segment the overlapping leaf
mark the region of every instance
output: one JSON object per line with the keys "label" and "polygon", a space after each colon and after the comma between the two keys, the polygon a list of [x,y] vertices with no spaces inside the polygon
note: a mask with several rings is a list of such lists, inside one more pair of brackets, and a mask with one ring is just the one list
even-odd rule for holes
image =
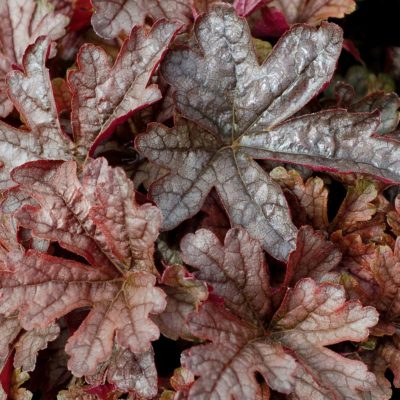
{"label": "overlapping leaf", "polygon": [[178,118],[172,130],[154,124],[147,133],[137,139],[137,148],[152,161],[171,170],[170,175],[156,182],[152,187],[151,194],[164,213],[164,229],[170,229],[197,212],[210,189],[215,186],[233,223],[246,227],[252,236],[263,241],[264,248],[277,258],[285,259],[294,246],[295,230],[289,219],[287,207],[281,191],[251,158],[277,159],[293,163],[306,164],[317,169],[327,169],[345,172],[352,171],[373,174],[388,180],[398,181],[399,147],[397,143],[371,136],[378,124],[377,115],[364,113],[351,114],[344,111],[331,110],[286,120],[311,99],[331,76],[341,47],[341,32],[335,25],[324,24],[318,29],[298,25],[283,37],[262,66],[257,64],[247,26],[228,5],[219,5],[211,12],[198,19],[195,32],[200,49],[180,49],[170,52],[162,66],[162,73],[175,89],[177,106],[186,119]]}
{"label": "overlapping leaf", "polygon": [[[161,22],[147,35],[143,29],[134,29],[131,36],[123,45],[118,60],[112,69],[105,51],[93,45],[84,46],[78,60],[82,69],[71,73],[70,80],[73,90],[72,123],[76,144],[64,133],[58,116],[57,103],[53,92],[48,70],[45,65],[50,49],[50,41],[42,37],[27,51],[23,62],[24,72],[14,71],[9,74],[8,80],[9,94],[22,116],[27,129],[17,129],[0,121],[0,142],[2,149],[0,156],[3,167],[0,171],[0,189],[10,185],[9,176],[10,170],[28,161],[43,159],[69,160],[75,157],[81,162],[95,146],[94,139],[99,140],[112,133],[113,128],[129,116],[133,112],[159,99],[161,94],[155,85],[146,86],[178,27],[175,23]],[[99,112],[93,113],[94,107]]]}
{"label": "overlapping leaf", "polygon": [[39,36],[46,35],[51,40],[56,40],[62,37],[65,33],[65,29],[69,22],[69,18],[60,13],[53,12],[51,7],[46,0],[42,1],[28,0],[3,0],[0,4],[0,15],[2,22],[0,30],[0,116],[5,118],[11,111],[13,106],[11,101],[7,95],[7,89],[5,80],[6,74],[12,70],[12,64],[18,65],[22,63],[22,59],[26,49],[29,45],[34,43]]}
{"label": "overlapping leaf", "polygon": [[63,247],[85,258],[90,265],[30,250],[26,254],[16,253],[9,254],[6,267],[0,274],[2,302],[0,312],[6,316],[17,314],[22,327],[27,330],[45,327],[58,318],[77,308],[88,306],[92,310],[68,342],[66,350],[70,357],[68,366],[76,376],[95,374],[97,366],[110,358],[115,344],[133,353],[140,354],[149,350],[150,342],[158,337],[159,331],[148,315],[160,313],[165,307],[165,294],[155,286],[154,266],[152,257],[161,217],[159,210],[148,204],[138,206],[135,200],[133,186],[122,170],[109,168],[102,158],[88,164],[83,173],[82,183],[77,179],[75,162],[45,161],[29,163],[15,170],[12,177],[20,186],[20,190],[33,197],[40,206],[25,206],[17,212],[16,217],[20,225],[30,229],[35,236],[58,242]]}
{"label": "overlapping leaf", "polygon": [[92,18],[92,24],[94,29],[98,35],[109,39],[118,36],[120,33],[129,34],[133,26],[138,25],[144,25],[147,16],[155,21],[161,18],[165,18],[173,20],[179,20],[185,23],[189,23],[192,16],[192,1],[178,0],[115,0],[111,1],[105,0],[92,0],[95,11]]}
{"label": "overlapping leaf", "polygon": [[[129,38],[125,41],[113,66],[110,65],[109,57],[103,48],[88,44],[83,46],[79,52],[77,61],[79,69],[70,73],[68,79],[73,92],[72,109],[72,123],[76,144],[85,150],[94,148],[98,142],[111,134],[115,126],[126,120],[132,113],[149,105],[161,99],[161,93],[156,84],[148,85],[149,81],[180,26],[179,24],[162,21],[154,25],[151,31],[147,33],[144,28],[137,27],[132,30]],[[111,7],[115,2],[105,2]]]}
{"label": "overlapping leaf", "polygon": [[271,6],[275,7],[284,14],[288,23],[291,24],[301,22],[311,23],[313,24],[318,23],[331,17],[337,18],[341,18],[355,10],[356,4],[354,0],[274,0],[271,4]]}
{"label": "overlapping leaf", "polygon": [[[378,313],[371,307],[363,307],[358,302],[347,302],[343,288],[329,283],[318,285],[311,279],[303,279],[293,289],[288,291],[281,305],[273,318],[268,317],[270,299],[266,267],[257,258],[262,254],[261,247],[242,230],[229,230],[224,249],[212,233],[202,230],[193,235],[186,236],[182,243],[185,260],[199,270],[196,274],[214,287],[216,294],[223,296],[227,309],[212,299],[200,307],[200,312],[191,315],[189,322],[193,334],[212,343],[191,348],[183,353],[183,365],[200,377],[189,390],[189,399],[251,398],[261,399],[261,389],[254,376],[258,372],[272,389],[285,393],[293,393],[295,398],[336,399],[362,399],[362,392],[374,388],[375,378],[361,362],[345,359],[324,346],[348,340],[360,341],[368,337],[368,329],[378,322]],[[237,271],[228,269],[228,265],[242,266]],[[253,259],[246,256],[253,245]]]}
{"label": "overlapping leaf", "polygon": [[17,129],[0,120],[0,144],[1,148],[0,161],[3,165],[0,171],[0,190],[12,184],[9,176],[10,170],[26,162],[41,159],[54,159],[67,160],[73,158],[72,141],[62,132],[53,95],[50,77],[45,65],[50,49],[50,41],[42,37],[26,51],[23,61],[24,72],[14,71],[8,75],[8,87],[10,97],[21,114],[27,129]]}

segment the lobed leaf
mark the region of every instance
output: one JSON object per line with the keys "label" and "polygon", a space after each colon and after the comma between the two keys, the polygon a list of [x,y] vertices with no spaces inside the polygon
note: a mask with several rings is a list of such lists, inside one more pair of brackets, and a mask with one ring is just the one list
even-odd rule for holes
{"label": "lobed leaf", "polygon": [[[82,182],[77,178],[76,162],[44,161],[28,163],[14,170],[13,176],[21,192],[30,196],[37,202],[36,206],[28,205],[21,208],[15,215],[20,225],[30,229],[35,236],[56,242],[68,250],[85,258],[89,264],[30,250],[26,254],[16,251],[8,254],[7,265],[0,272],[0,293],[4,301],[0,305],[0,313],[7,317],[17,314],[22,327],[30,332],[34,328],[46,328],[57,319],[78,308],[89,307],[90,312],[66,344],[66,352],[70,357],[68,366],[75,376],[93,375],[99,365],[111,359],[115,345],[130,353],[130,357],[139,358],[150,349],[150,342],[158,338],[160,331],[148,315],[161,313],[166,306],[165,295],[161,289],[155,287],[156,280],[152,254],[161,219],[160,212],[154,207],[146,204],[139,206],[136,202],[132,183],[121,170],[109,168],[104,159],[98,159],[87,164],[83,171]],[[117,385],[128,385],[114,364],[112,375]],[[110,199],[116,208],[110,208]]]}
{"label": "lobed leaf", "polygon": [[[149,85],[149,80],[161,61],[169,45],[182,25],[165,21],[158,21],[149,32],[143,27],[134,27],[128,39],[123,44],[114,65],[110,65],[109,57],[105,50],[92,44],[87,44],[81,47],[77,59],[78,69],[70,72],[68,76],[68,80],[72,90],[72,113],[71,117],[75,141],[83,153],[89,148],[91,154],[97,144],[110,135],[115,127],[128,119],[131,114],[161,99],[161,93],[156,84]],[[117,6],[115,2],[102,2],[108,4],[107,7]]]}
{"label": "lobed leaf", "polygon": [[24,72],[18,71],[13,71],[9,73],[7,80],[9,91],[9,96],[23,117],[27,129],[21,129],[15,128],[0,120],[0,144],[2,148],[0,160],[3,165],[0,171],[0,188],[4,189],[12,184],[9,174],[12,169],[29,161],[44,159],[56,159],[65,160],[72,159],[72,141],[63,133],[58,116],[56,105],[52,92],[52,87],[49,73],[45,65],[50,49],[50,41],[41,36],[34,44],[28,48],[23,60]]}
{"label": "lobed leaf", "polygon": [[0,28],[0,40],[1,44],[0,51],[0,116],[5,117],[11,112],[13,105],[7,94],[7,86],[5,80],[6,74],[12,70],[12,66],[21,64],[25,50],[41,36],[47,36],[49,40],[56,40],[65,35],[65,29],[69,22],[69,18],[58,12],[54,12],[46,0],[40,2],[33,0],[3,0],[0,5],[0,17],[2,21]]}
{"label": "lobed leaf", "polygon": [[[287,205],[280,189],[251,158],[274,158],[268,151],[255,152],[253,147],[265,149],[263,141],[274,137],[274,127],[295,113],[313,97],[331,77],[342,43],[340,30],[335,25],[323,24],[319,30],[304,26],[296,27],[283,37],[261,67],[257,61],[247,24],[235,14],[230,6],[219,4],[209,13],[197,19],[194,30],[198,46],[191,49],[178,49],[170,52],[162,65],[162,74],[176,91],[176,103],[181,113],[192,122],[177,118],[174,129],[170,130],[160,125],[152,125],[147,134],[137,138],[137,148],[153,162],[170,170],[170,175],[156,182],[151,189],[152,196],[164,213],[164,229],[170,229],[199,211],[209,191],[215,186],[233,223],[247,228],[252,237],[263,241],[264,248],[278,259],[286,259],[289,252],[293,250],[296,231],[289,218]],[[332,131],[331,121],[322,119],[319,115],[307,117],[317,119],[322,131]],[[347,116],[350,121],[349,130],[353,131],[357,116]],[[287,151],[282,142],[278,144],[276,151]],[[363,116],[371,125],[371,116]],[[291,155],[291,160],[296,162],[296,157]]]}

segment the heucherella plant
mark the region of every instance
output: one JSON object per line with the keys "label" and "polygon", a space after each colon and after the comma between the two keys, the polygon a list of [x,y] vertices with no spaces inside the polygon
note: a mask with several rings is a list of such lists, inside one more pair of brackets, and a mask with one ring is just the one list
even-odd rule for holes
{"label": "heucherella plant", "polygon": [[[340,18],[354,10],[354,1],[183,0],[34,0],[13,2],[6,0],[0,6],[4,22],[0,35],[0,399],[26,399],[257,400],[279,398],[306,400],[389,400],[400,383],[400,343],[399,334],[400,304],[400,200],[395,184],[400,182],[399,99],[396,93],[375,92],[359,94],[348,82],[337,82],[336,72],[343,46],[343,31],[338,25],[324,21],[329,17]],[[275,45],[265,42],[260,26],[272,15],[281,15],[286,25]]]}

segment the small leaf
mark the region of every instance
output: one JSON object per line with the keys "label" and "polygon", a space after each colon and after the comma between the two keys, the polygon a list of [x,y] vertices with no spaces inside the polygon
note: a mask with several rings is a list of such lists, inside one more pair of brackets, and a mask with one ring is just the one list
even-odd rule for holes
{"label": "small leaf", "polygon": [[167,266],[161,278],[161,287],[167,295],[167,305],[164,311],[160,314],[153,317],[163,335],[173,340],[177,340],[179,337],[186,340],[192,340],[193,338],[187,326],[187,319],[190,313],[198,310],[199,305],[207,299],[208,295],[208,290],[205,284],[195,279],[183,266],[177,265]]}
{"label": "small leaf", "polygon": [[316,24],[331,17],[336,18],[341,18],[355,10],[356,4],[354,0],[309,0],[311,1],[303,0],[275,0],[270,4],[275,7],[282,12],[283,12],[288,22],[291,24],[299,22],[303,22]]}

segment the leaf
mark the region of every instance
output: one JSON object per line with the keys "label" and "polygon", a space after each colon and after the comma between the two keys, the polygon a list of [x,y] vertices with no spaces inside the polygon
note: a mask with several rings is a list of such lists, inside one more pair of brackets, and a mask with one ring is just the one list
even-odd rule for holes
{"label": "leaf", "polygon": [[37,38],[43,35],[47,36],[49,40],[56,40],[65,35],[65,29],[69,22],[69,18],[62,14],[57,12],[53,12],[51,7],[46,0],[42,1],[28,0],[3,0],[0,5],[0,17],[2,21],[0,28],[0,40],[1,44],[0,51],[0,116],[5,117],[10,113],[13,107],[12,103],[7,95],[7,88],[5,80],[6,74],[12,70],[12,65],[18,65],[22,63],[23,56],[27,47],[35,42]]}
{"label": "leaf", "polygon": [[293,388],[296,363],[293,357],[286,353],[281,345],[263,334],[261,329],[232,315],[221,306],[207,301],[202,307],[199,314],[193,314],[190,320],[190,324],[193,334],[203,339],[210,340],[210,344],[196,346],[184,352],[181,359],[182,365],[200,378],[194,383],[189,391],[189,399],[193,400],[204,399],[212,400],[234,398],[261,400],[261,388],[255,377],[256,373],[260,374],[272,389],[285,393],[290,393]]}
{"label": "leaf", "polygon": [[35,329],[24,333],[19,339],[15,347],[16,350],[14,358],[14,367],[19,368],[24,372],[29,372],[35,369],[37,355],[39,351],[47,347],[48,342],[53,341],[60,335],[60,329],[57,324],[53,324],[48,327],[39,329]]}
{"label": "leaf", "polygon": [[322,232],[315,232],[310,226],[303,226],[299,231],[296,246],[296,250],[290,254],[286,268],[286,273],[284,285],[291,286],[302,278],[308,277],[313,279],[317,282],[322,282],[324,277],[336,267],[340,262],[342,257],[340,252],[334,244],[326,239]]}
{"label": "leaf", "polygon": [[376,212],[378,208],[372,203],[377,197],[378,193],[375,183],[361,179],[357,181],[356,186],[350,186],[337,214],[332,222],[330,229],[333,230],[340,228],[344,231],[352,229],[360,222],[369,221]]}
{"label": "leaf", "polygon": [[283,13],[290,24],[301,22],[316,24],[331,17],[336,18],[341,18],[355,10],[356,4],[354,0],[274,0],[271,4]]}
{"label": "leaf", "polygon": [[9,96],[21,114],[26,125],[26,129],[15,128],[0,120],[0,145],[2,149],[0,160],[3,166],[0,170],[0,190],[12,185],[9,174],[12,169],[26,162],[42,159],[54,159],[67,160],[72,158],[72,142],[62,131],[53,95],[50,77],[45,65],[50,49],[50,41],[42,37],[28,48],[23,60],[24,72],[18,71],[13,71],[9,73],[7,80]]}
{"label": "leaf", "polygon": [[253,12],[267,3],[268,3],[272,0],[235,0],[233,4],[238,15],[245,16],[247,16],[253,13]]}
{"label": "leaf", "polygon": [[298,172],[294,170],[287,171],[284,167],[275,167],[270,173],[271,178],[278,182],[282,188],[287,188],[296,196],[303,208],[304,208],[312,226],[317,229],[326,229],[329,224],[328,215],[328,195],[329,193],[322,179],[318,177],[309,177],[305,183]]}
{"label": "leaf", "polygon": [[191,312],[197,311],[200,304],[206,300],[208,296],[208,290],[205,284],[195,279],[183,266],[177,265],[171,265],[166,268],[161,279],[161,287],[167,295],[167,305],[164,311],[160,314],[153,317],[163,335],[173,340],[177,340],[179,337],[186,340],[193,340],[186,323],[188,317]]}
{"label": "leaf", "polygon": [[[185,236],[181,243],[184,261],[197,269],[196,276],[212,286],[216,295],[222,297],[226,308],[213,295],[201,306],[199,312],[190,315],[189,324],[193,335],[211,342],[186,350],[182,356],[182,365],[200,378],[194,383],[189,392],[189,400],[237,398],[261,399],[261,389],[255,378],[255,372],[259,373],[271,388],[286,394],[294,393],[295,398],[335,399],[362,398],[357,394],[375,387],[375,379],[363,363],[346,359],[324,347],[349,340],[361,341],[368,337],[368,329],[378,323],[378,314],[373,307],[362,307],[359,302],[347,302],[344,290],[341,286],[325,283],[319,285],[309,278],[300,280],[293,289],[289,289],[276,314],[271,318],[271,302],[272,292],[269,286],[266,267],[259,258],[262,254],[260,245],[249,237],[245,230],[232,229],[228,232],[223,248],[213,233],[203,230]],[[322,240],[316,234],[314,240]]]}
{"label": "leaf", "polygon": [[[158,314],[166,307],[165,296],[161,289],[155,287],[156,280],[152,254],[161,219],[160,212],[148,203],[140,206],[136,203],[132,183],[121,170],[109,168],[103,158],[86,164],[81,182],[77,179],[75,162],[44,161],[29,163],[14,170],[13,178],[20,186],[20,190],[32,196],[40,206],[25,206],[15,214],[19,224],[32,230],[35,236],[58,242],[62,247],[85,258],[89,264],[49,255],[30,250],[24,255],[13,253],[9,255],[7,268],[0,271],[0,294],[4,300],[0,306],[0,312],[7,316],[17,313],[23,329],[44,328],[76,308],[89,307],[90,313],[68,341],[66,351],[70,357],[68,366],[75,376],[92,375],[99,364],[110,359],[115,344],[138,355],[149,350],[151,341],[158,338],[159,330],[151,320],[148,314]],[[114,208],[109,208],[110,200]]]}
{"label": "leaf", "polygon": [[[116,126],[128,119],[131,114],[161,99],[161,93],[156,84],[148,85],[151,77],[165,53],[169,45],[182,25],[165,21],[158,21],[148,33],[143,27],[135,27],[128,38],[122,46],[114,65],[110,64],[109,55],[101,48],[91,44],[87,44],[81,47],[77,58],[78,68],[69,73],[68,80],[72,90],[72,122],[75,140],[78,148],[89,149],[90,155],[98,143],[110,135]],[[116,3],[107,2],[108,7],[113,7]]]}
{"label": "leaf", "polygon": [[368,371],[366,366],[359,362],[346,359],[334,353],[324,346],[342,342],[346,340],[361,341],[368,337],[368,329],[377,323],[379,316],[375,309],[371,307],[362,307],[361,302],[347,302],[344,290],[340,286],[324,283],[318,286],[310,279],[304,279],[297,284],[293,290],[289,290],[280,308],[274,317],[272,324],[272,336],[286,347],[295,352],[297,360],[301,367],[296,383],[295,392],[297,398],[301,399],[307,396],[314,399],[324,399],[328,398],[337,399],[361,398],[358,393],[372,388],[376,383],[374,375]]}
{"label": "leaf", "polygon": [[[338,162],[321,161],[321,148],[311,144],[339,134],[356,136],[361,127],[367,136],[376,122],[371,115],[354,115],[333,111],[326,114],[309,115],[282,123],[305,105],[331,77],[341,48],[341,32],[335,25],[323,24],[319,29],[303,26],[296,27],[283,37],[261,67],[257,62],[247,24],[235,15],[231,7],[221,4],[195,21],[195,33],[200,49],[177,49],[168,54],[162,66],[162,74],[175,89],[177,106],[184,117],[194,122],[179,118],[175,122],[175,127],[169,130],[161,125],[153,124],[146,135],[139,136],[136,143],[138,150],[156,164],[170,169],[171,174],[152,185],[151,195],[163,212],[164,220],[163,229],[170,229],[199,211],[209,191],[215,186],[233,224],[246,227],[252,237],[263,241],[263,247],[278,259],[285,259],[294,247],[296,231],[289,218],[287,204],[280,189],[251,158],[290,158],[291,162],[321,164],[332,163],[337,167]],[[311,155],[301,157],[293,151]],[[324,160],[330,155],[324,150]],[[310,138],[310,125],[314,126]]]}
{"label": "leaf", "polygon": [[92,0],[95,11],[92,17],[92,24],[95,31],[98,35],[106,39],[111,39],[116,37],[121,33],[128,35],[134,25],[144,25],[147,16],[155,21],[162,18],[179,20],[185,23],[189,23],[192,16],[191,5],[191,1],[177,0],[162,0],[162,3],[158,0],[115,0],[111,2],[106,0]]}
{"label": "leaf", "polygon": [[223,246],[213,232],[202,229],[193,234],[188,234],[181,240],[182,257],[185,262],[197,270],[194,274],[196,278],[206,282],[213,287],[213,293],[223,298],[228,308],[241,318],[251,321],[256,322],[265,317],[271,310],[269,279],[266,262],[259,242],[250,238],[247,232],[243,229],[234,229],[228,230]]}

